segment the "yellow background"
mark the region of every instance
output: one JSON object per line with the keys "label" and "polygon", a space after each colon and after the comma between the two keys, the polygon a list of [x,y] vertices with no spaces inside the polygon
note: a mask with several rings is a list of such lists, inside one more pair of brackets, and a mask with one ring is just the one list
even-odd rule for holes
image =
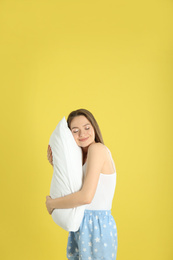
{"label": "yellow background", "polygon": [[56,225],[46,210],[45,201],[49,191],[53,170],[47,159],[47,146],[51,134],[63,116],[67,117],[72,110],[83,108],[90,110],[97,120],[102,132],[104,142],[111,151],[117,168],[117,183],[112,211],[118,229],[118,245],[117,260],[173,260],[172,242],[173,238],[172,219],[172,194],[172,147],[173,143],[172,132],[172,96],[173,44],[173,2],[168,0],[126,1],[76,1],[0,0],[0,48],[1,72],[0,81],[1,93],[0,97],[1,113],[1,205],[0,223],[1,227],[0,260],[66,260],[67,232]]}

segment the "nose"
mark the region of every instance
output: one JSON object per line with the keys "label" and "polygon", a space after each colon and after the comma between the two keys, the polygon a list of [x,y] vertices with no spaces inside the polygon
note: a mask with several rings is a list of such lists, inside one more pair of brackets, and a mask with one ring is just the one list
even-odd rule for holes
{"label": "nose", "polygon": [[82,137],[84,134],[84,130],[80,130],[79,132],[79,136]]}

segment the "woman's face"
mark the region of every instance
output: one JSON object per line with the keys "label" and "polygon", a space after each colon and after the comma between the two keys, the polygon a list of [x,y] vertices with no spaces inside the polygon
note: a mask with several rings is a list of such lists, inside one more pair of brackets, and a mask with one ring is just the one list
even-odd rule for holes
{"label": "woman's face", "polygon": [[71,123],[70,127],[74,138],[78,146],[82,147],[86,147],[90,145],[90,144],[94,142],[95,144],[95,132],[93,127],[90,122],[85,116],[81,115],[80,116],[76,116],[71,122]]}

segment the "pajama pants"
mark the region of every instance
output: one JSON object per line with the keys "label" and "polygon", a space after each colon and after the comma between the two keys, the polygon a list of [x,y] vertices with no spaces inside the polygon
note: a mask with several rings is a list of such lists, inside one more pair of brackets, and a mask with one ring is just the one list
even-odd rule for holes
{"label": "pajama pants", "polygon": [[117,229],[115,221],[112,215],[110,210],[85,210],[84,215],[82,222],[78,231],[74,232],[69,232],[67,248],[67,258],[70,260],[116,260],[118,242],[117,235]]}

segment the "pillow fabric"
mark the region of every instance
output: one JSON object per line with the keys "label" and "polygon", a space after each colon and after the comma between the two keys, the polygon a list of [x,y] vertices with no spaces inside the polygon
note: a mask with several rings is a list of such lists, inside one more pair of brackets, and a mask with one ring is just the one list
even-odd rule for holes
{"label": "pillow fabric", "polygon": [[[52,180],[51,182],[50,193],[51,198],[56,198],[64,196],[80,190],[82,186],[83,173],[82,166],[82,150],[77,144],[73,136],[71,131],[68,126],[65,117],[60,121],[50,137],[49,144],[51,148],[53,157],[53,168],[54,168]],[[85,205],[74,208],[66,209],[54,209],[52,213],[52,217],[55,223],[64,229],[68,231],[77,231],[79,228],[83,218],[85,207]]]}

